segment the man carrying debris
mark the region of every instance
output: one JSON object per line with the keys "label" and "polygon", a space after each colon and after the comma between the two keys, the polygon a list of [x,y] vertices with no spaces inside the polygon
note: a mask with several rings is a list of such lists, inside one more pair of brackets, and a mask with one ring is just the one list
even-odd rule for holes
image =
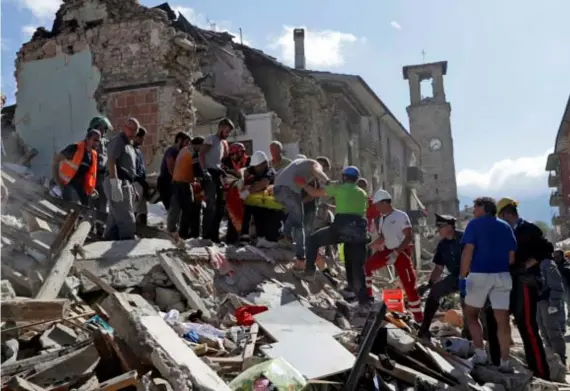
{"label": "man carrying debris", "polygon": [[498,216],[509,224],[514,231],[517,243],[516,254],[514,261],[510,268],[512,279],[512,291],[510,297],[510,309],[513,314],[523,342],[528,366],[534,375],[545,380],[549,380],[550,374],[543,343],[539,334],[539,329],[536,317],[539,297],[543,282],[540,265],[540,261],[551,258],[553,247],[545,237],[541,229],[537,226],[520,218],[518,214],[518,202],[510,198],[502,198],[496,205]]}
{"label": "man carrying debris", "polygon": [[[461,260],[463,232],[455,229],[456,218],[449,215],[442,215],[435,213],[436,225],[438,228],[441,239],[438,244],[433,259],[434,267],[426,287],[430,291],[425,305],[423,322],[419,332],[419,337],[430,337],[429,329],[432,321],[439,307],[442,298],[459,291],[459,276]],[[448,271],[448,275],[442,279],[440,279],[445,267]]]}
{"label": "man carrying debris", "polygon": [[133,185],[136,174],[136,152],[132,142],[141,126],[136,118],[129,118],[123,127],[123,131],[110,140],[108,147],[107,174],[104,184],[104,189],[109,200],[109,211],[104,236],[105,240],[127,240],[134,239],[136,231],[135,204],[139,198]]}
{"label": "man carrying debris", "polygon": [[209,136],[205,139],[201,149],[199,159],[203,174],[203,183],[206,199],[206,207],[204,211],[202,236],[215,242],[220,242],[219,233],[220,224],[224,213],[224,205],[222,179],[224,172],[222,168],[222,159],[228,155],[228,146],[226,140],[234,128],[232,121],[228,119],[222,119],[218,124],[218,128],[217,133]]}
{"label": "man carrying debris", "polygon": [[101,134],[96,130],[90,130],[87,134],[85,140],[68,146],[55,156],[52,167],[52,172],[54,179],[62,189],[62,195],[64,200],[72,202],[79,202],[83,205],[87,205],[90,197],[97,194],[96,188],[97,174],[97,154],[96,150],[101,138]]}
{"label": "man carrying debris", "polygon": [[505,372],[513,372],[509,360],[509,353],[511,338],[509,320],[509,307],[512,282],[508,267],[514,263],[517,244],[512,230],[507,223],[495,217],[497,210],[494,199],[486,197],[474,199],[473,213],[475,218],[468,223],[462,239],[463,248],[459,280],[459,287],[461,294],[465,299],[465,317],[472,339],[475,350],[475,355],[473,360],[475,364],[485,364],[489,361],[483,342],[483,332],[479,319],[480,312],[488,299],[495,314],[497,326],[497,333],[500,346],[501,356],[499,370]]}
{"label": "man carrying debris", "polygon": [[388,265],[394,265],[408,299],[408,308],[417,322],[423,322],[423,315],[421,307],[421,301],[417,291],[416,282],[416,276],[412,260],[412,253],[413,239],[411,221],[406,213],[393,207],[391,195],[385,190],[379,188],[374,195],[373,204],[380,217],[378,228],[379,237],[369,245],[375,253],[365,261],[365,270],[367,293],[369,297],[373,297],[372,282],[373,272]]}
{"label": "man carrying debris", "polygon": [[[113,127],[108,118],[101,116],[93,117],[89,124],[88,131],[94,129],[100,132],[101,136],[101,140],[96,151],[97,151],[97,178],[96,191],[98,192],[98,196],[94,201],[94,205],[97,210],[101,212],[107,212],[107,198],[105,194],[103,185],[106,172],[107,156],[108,138],[106,137],[107,133],[113,131]],[[97,227],[97,231],[101,234],[103,233],[103,225]]]}
{"label": "man carrying debris", "polygon": [[[553,253],[553,259],[561,275],[564,286],[565,293],[564,296],[564,301],[570,310],[570,262],[566,259],[565,254],[562,250],[555,250]],[[570,311],[566,311],[566,325],[570,325]]]}
{"label": "man carrying debris", "polygon": [[283,169],[288,166],[292,161],[284,156],[283,155],[283,146],[281,142],[277,141],[273,141],[269,146],[270,152],[272,158],[270,163],[270,167],[274,169],[278,173]]}
{"label": "man carrying debris", "polygon": [[564,338],[565,332],[565,323],[564,296],[565,292],[562,277],[555,262],[548,257],[540,262],[541,271],[544,278],[544,286],[539,298],[537,319],[539,327],[546,344],[550,351],[558,354],[563,364],[566,365],[566,347]]}
{"label": "man carrying debris", "polygon": [[166,210],[169,210],[172,194],[171,185],[175,162],[178,154],[181,149],[189,144],[190,140],[190,136],[186,133],[182,132],[178,132],[175,137],[174,144],[167,148],[163,156],[161,163],[159,176],[157,179],[157,186],[161,200]]}
{"label": "man carrying debris", "polygon": [[149,191],[149,186],[146,180],[146,170],[142,148],[147,131],[144,127],[140,127],[137,132],[133,142],[137,158],[136,160],[135,177],[134,185],[136,192],[139,196],[139,198],[135,206],[135,210],[136,222],[146,227],[148,220],[147,222],[148,209],[147,202]]}
{"label": "man carrying debris", "polygon": [[187,239],[192,236],[196,237],[196,232],[190,232],[191,226],[191,217],[195,204],[194,199],[193,184],[194,180],[193,151],[187,146],[181,149],[177,156],[173,172],[172,181],[172,193],[171,202],[167,216],[167,231],[176,238]]}
{"label": "man carrying debris", "polygon": [[304,270],[305,266],[305,234],[304,225],[305,215],[301,191],[301,187],[298,185],[299,181],[306,183],[316,179],[324,183],[328,183],[329,179],[325,172],[331,168],[328,158],[321,157],[316,160],[308,159],[297,159],[292,162],[278,174],[275,180],[274,191],[274,195],[277,201],[283,205],[287,214],[283,230],[283,236],[280,242],[287,244],[294,242],[295,248],[296,263],[295,268],[298,270]]}

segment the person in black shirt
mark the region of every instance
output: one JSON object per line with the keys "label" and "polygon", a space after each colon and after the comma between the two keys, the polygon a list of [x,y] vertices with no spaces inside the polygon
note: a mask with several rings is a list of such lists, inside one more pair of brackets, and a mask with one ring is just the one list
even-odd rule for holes
{"label": "person in black shirt", "polygon": [[179,151],[190,143],[190,136],[184,132],[178,132],[175,137],[173,145],[172,145],[165,150],[161,163],[159,176],[157,179],[157,187],[163,204],[166,210],[169,210],[170,202],[172,195],[172,190],[171,188],[174,165]]}
{"label": "person in black shirt", "polygon": [[[558,268],[563,280],[565,292],[565,300],[566,304],[570,309],[570,263],[565,257],[565,253],[561,250],[555,250],[553,253],[553,259]],[[566,324],[570,326],[570,310],[566,314],[567,317]]]}
{"label": "person in black shirt", "polygon": [[135,208],[136,219],[137,223],[146,226],[147,224],[147,217],[148,211],[147,202],[149,191],[149,186],[146,180],[146,170],[142,148],[147,131],[144,127],[140,127],[133,141],[133,145],[135,149],[136,157],[134,187],[138,194],[138,199]]}
{"label": "person in black shirt", "polygon": [[550,375],[543,342],[540,335],[537,320],[537,308],[543,281],[540,266],[541,261],[551,257],[553,247],[544,236],[543,232],[538,226],[519,217],[518,210],[518,202],[509,198],[503,198],[497,202],[498,217],[509,223],[514,231],[517,243],[517,248],[515,256],[515,262],[511,267],[512,287],[510,299],[510,311],[514,315],[517,327],[523,341],[526,358],[528,366],[535,376],[549,381]]}
{"label": "person in black shirt", "polygon": [[[456,218],[449,215],[440,215],[436,213],[436,225],[442,238],[438,244],[434,255],[433,262],[435,265],[428,282],[424,287],[419,287],[418,291],[430,289],[429,295],[426,302],[424,312],[424,319],[419,332],[420,337],[429,337],[429,329],[432,321],[439,307],[442,298],[459,291],[459,287],[458,283],[461,258],[463,247],[461,240],[463,236],[463,232],[455,229]],[[444,269],[447,269],[448,275],[441,279]]]}
{"label": "person in black shirt", "polygon": [[[257,193],[265,190],[274,183],[276,173],[274,169],[269,167],[267,155],[261,151],[256,151],[251,157],[251,164],[246,170],[244,177],[244,189],[241,194],[243,200],[251,193]],[[256,232],[258,240],[264,239],[269,242],[276,242],[279,238],[279,231],[281,223],[281,212],[278,210],[257,206],[246,205],[246,214],[250,214],[253,218]]]}

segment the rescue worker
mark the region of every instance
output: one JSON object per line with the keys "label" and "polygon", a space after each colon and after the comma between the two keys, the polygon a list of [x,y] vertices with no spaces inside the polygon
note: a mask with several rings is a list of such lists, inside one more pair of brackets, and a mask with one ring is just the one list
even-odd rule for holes
{"label": "rescue worker", "polygon": [[305,219],[303,200],[301,192],[301,188],[297,183],[298,178],[306,182],[310,182],[316,179],[325,184],[330,180],[324,171],[330,169],[330,162],[325,158],[320,158],[321,162],[311,159],[296,159],[290,164],[277,174],[274,187],[274,195],[276,200],[284,206],[287,214],[284,225],[281,243],[289,245],[294,242],[296,262],[295,268],[298,270],[304,270],[305,266],[305,233],[304,229]]}
{"label": "rescue worker", "polygon": [[564,289],[564,285],[562,277],[555,262],[551,259],[545,259],[540,262],[541,272],[544,279],[544,286],[539,298],[538,307],[538,315],[537,319],[540,331],[545,341],[545,346],[549,348],[551,352],[558,354],[564,365],[566,365],[566,347],[564,338],[565,332]]}
{"label": "rescue worker", "polygon": [[136,154],[136,159],[135,178],[134,185],[136,192],[139,196],[139,198],[135,206],[136,223],[146,226],[148,222],[147,216],[148,214],[148,207],[147,202],[149,191],[149,186],[146,180],[146,170],[144,158],[142,151],[142,147],[147,131],[144,127],[140,127],[137,132],[133,142]]}
{"label": "rescue worker", "polygon": [[139,197],[133,185],[136,173],[136,152],[132,142],[140,127],[138,120],[131,117],[126,122],[122,131],[111,140],[108,145],[107,175],[104,184],[104,188],[109,204],[109,211],[104,236],[105,240],[129,240],[135,238],[136,228],[135,211],[134,207]]}
{"label": "rescue worker", "polygon": [[67,201],[74,202],[78,202],[86,207],[90,197],[97,195],[96,187],[97,173],[97,154],[96,150],[101,138],[101,134],[96,130],[90,130],[87,134],[85,140],[68,146],[55,156],[52,167],[52,173],[54,179],[62,189],[62,198]]}
{"label": "rescue worker", "polygon": [[194,175],[194,181],[192,185],[194,197],[194,203],[191,210],[190,223],[190,238],[198,238],[200,235],[200,223],[203,206],[202,205],[204,196],[204,192],[201,184],[202,178],[202,169],[199,160],[199,152],[204,142],[204,138],[200,136],[196,136],[191,140],[192,159],[192,163]]}
{"label": "rescue worker", "polygon": [[[89,124],[88,130],[93,129],[98,130],[101,135],[101,141],[97,149],[97,154],[98,158],[97,165],[97,180],[96,189],[98,193],[98,198],[94,200],[94,204],[97,210],[101,212],[107,212],[107,198],[104,191],[103,184],[105,178],[107,159],[107,149],[109,140],[106,136],[108,132],[113,132],[113,127],[108,118],[101,116],[96,117],[92,118]],[[98,229],[102,231],[102,227]]]}
{"label": "rescue worker", "polygon": [[393,207],[391,195],[385,190],[379,188],[373,196],[373,205],[380,217],[377,231],[380,236],[369,245],[375,253],[365,261],[365,270],[367,293],[371,298],[373,294],[372,285],[372,276],[374,271],[389,265],[394,265],[396,271],[408,299],[408,308],[417,322],[422,322],[423,318],[420,298],[417,291],[416,282],[416,276],[412,260],[413,235],[410,219],[406,213]]}
{"label": "rescue worker", "polygon": [[[281,212],[277,209],[258,205],[254,206],[246,203],[245,208],[245,214],[253,217],[254,224],[258,242],[257,245],[268,247],[277,242],[279,238],[279,231],[281,223]],[[241,195],[242,199],[246,200],[249,195],[262,192],[268,189],[274,182],[276,174],[274,169],[269,167],[269,161],[267,155],[262,151],[257,151],[251,156],[250,165],[246,170],[244,177],[244,186]],[[247,228],[244,224],[242,231],[243,236],[248,234]]]}
{"label": "rescue worker", "polygon": [[367,293],[364,275],[364,262],[366,258],[366,233],[367,223],[365,217],[368,200],[368,195],[356,183],[360,176],[358,168],[354,166],[348,166],[343,171],[343,178],[342,183],[328,184],[320,189],[307,185],[303,177],[296,182],[312,197],[322,197],[327,196],[333,198],[336,204],[334,222],[329,226],[321,228],[313,233],[307,240],[307,261],[303,272],[296,272],[297,276],[313,282],[316,272],[316,267],[315,263],[319,248],[344,243],[346,275],[350,290],[358,295],[358,305],[367,309],[371,301],[371,295]]}
{"label": "rescue worker", "polygon": [[228,156],[222,159],[222,167],[227,174],[230,174],[239,178],[240,176],[239,172],[242,169],[249,166],[250,162],[250,157],[247,155],[245,146],[241,143],[237,142],[231,144],[229,148],[229,152]]}
{"label": "rescue worker", "polygon": [[509,353],[511,338],[509,320],[509,304],[512,284],[508,266],[514,263],[516,242],[512,229],[503,221],[496,218],[497,209],[493,198],[483,197],[474,200],[473,214],[475,218],[468,223],[462,239],[463,248],[459,280],[459,288],[461,295],[465,299],[464,313],[475,351],[473,362],[477,364],[488,364],[488,356],[483,344],[483,332],[479,319],[481,310],[489,299],[496,320],[497,330],[489,330],[489,334],[496,334],[500,345],[500,357],[499,370],[506,373],[513,372],[509,360]]}
{"label": "rescue worker", "polygon": [[[237,142],[231,144],[229,148],[229,154],[226,158],[222,159],[222,169],[228,174],[240,179],[243,179],[241,170],[249,166],[250,162],[250,158],[246,153],[246,147],[241,143]],[[242,209],[242,203],[239,199],[238,193],[231,193],[227,192],[225,195],[226,201],[227,222],[226,243],[236,243],[240,241],[241,232],[247,232],[249,235],[250,215],[245,210],[244,212],[243,219],[241,228],[247,227],[247,229],[240,229],[240,233],[234,225],[230,216],[230,208],[234,206]]]}
{"label": "rescue worker", "polygon": [[544,236],[542,230],[537,226],[519,217],[517,208],[519,204],[516,200],[509,198],[503,198],[497,202],[497,210],[498,216],[509,224],[514,231],[517,243],[515,262],[511,265],[512,287],[510,299],[510,308],[523,342],[528,366],[535,376],[549,381],[550,374],[543,343],[540,335],[536,316],[540,291],[543,281],[539,262],[550,257],[552,252],[552,246]]}
{"label": "rescue worker", "polygon": [[196,232],[190,232],[191,224],[192,209],[195,205],[193,190],[194,177],[193,162],[193,152],[190,147],[186,146],[181,149],[177,156],[172,177],[171,189],[172,193],[171,201],[167,216],[167,231],[176,238],[187,239],[192,236],[196,237]]}
{"label": "rescue worker", "polygon": [[291,160],[287,158],[283,155],[283,146],[281,142],[277,141],[272,141],[269,146],[271,156],[270,167],[274,169],[276,173],[278,173],[287,166],[291,163]]}
{"label": "rescue worker", "polygon": [[169,208],[172,195],[171,184],[175,161],[180,150],[188,145],[190,141],[190,136],[186,133],[182,132],[178,132],[175,137],[173,145],[167,148],[163,156],[161,163],[159,176],[157,179],[157,186],[161,200],[166,210],[170,209]]}
{"label": "rescue worker", "polygon": [[220,225],[224,212],[224,205],[222,179],[224,172],[222,168],[222,159],[228,155],[228,146],[226,140],[234,128],[232,121],[228,119],[222,119],[218,124],[217,133],[209,136],[205,139],[200,151],[199,159],[203,174],[203,183],[206,200],[206,207],[204,211],[202,233],[204,238],[209,239],[215,242],[220,242],[219,231]]}
{"label": "rescue worker", "polygon": [[[565,254],[562,250],[555,250],[553,253],[553,260],[557,266],[562,278],[564,285],[565,294],[564,295],[564,301],[570,310],[570,262],[566,259]],[[566,325],[570,325],[570,311],[566,311]]]}
{"label": "rescue worker", "polygon": [[[425,304],[424,313],[424,319],[418,334],[423,338],[430,338],[430,325],[439,307],[441,299],[454,293],[459,292],[459,276],[461,260],[463,232],[456,229],[456,218],[449,215],[442,215],[435,213],[435,222],[441,238],[437,245],[433,259],[434,268],[426,285],[418,288],[419,293],[423,295],[422,289],[429,290],[429,294]],[[444,278],[440,278],[446,268],[448,273]]]}

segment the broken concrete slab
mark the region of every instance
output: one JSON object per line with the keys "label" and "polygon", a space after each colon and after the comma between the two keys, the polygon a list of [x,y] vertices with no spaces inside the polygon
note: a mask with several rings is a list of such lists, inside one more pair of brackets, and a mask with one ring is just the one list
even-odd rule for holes
{"label": "broken concrete slab", "polygon": [[65,346],[71,345],[76,342],[78,336],[73,329],[62,324],[58,323],[51,328],[47,330],[40,336],[39,341],[44,349],[53,348],[59,348]]}
{"label": "broken concrete slab", "polygon": [[178,303],[182,300],[182,294],[178,290],[159,287],[156,287],[155,292],[155,302],[161,311],[166,311],[173,308],[171,307]]}
{"label": "broken concrete slab", "polygon": [[191,389],[199,389],[209,391],[229,391],[229,388],[223,380],[199,358],[195,354],[190,347],[183,343],[178,335],[150,305],[141,296],[121,293],[116,293],[106,298],[102,305],[110,316],[110,323],[119,337],[123,339],[143,363],[154,365],[165,379],[169,381],[175,391],[185,391]]}
{"label": "broken concrete slab", "polygon": [[2,301],[0,305],[3,321],[10,320],[17,322],[33,322],[53,320],[64,318],[69,308],[69,301],[65,299],[43,300],[34,300],[26,298],[19,298],[14,300]]}
{"label": "broken concrete slab", "polygon": [[1,299],[2,301],[15,299],[16,295],[15,291],[11,284],[8,280],[1,280],[0,283],[0,289]]}
{"label": "broken concrete slab", "polygon": [[45,389],[44,388],[39,386],[20,377],[16,376],[11,379],[10,380],[7,385],[10,390],[15,391],[45,391]]}
{"label": "broken concrete slab", "polygon": [[[139,285],[145,277],[159,262],[156,252],[162,249],[176,249],[171,241],[162,239],[139,239],[137,240],[113,241],[95,242],[83,246],[86,254],[85,260],[79,260],[78,263],[81,269],[87,270],[114,288],[121,289],[132,287]],[[83,291],[87,292],[99,289],[96,285],[82,276]]]}

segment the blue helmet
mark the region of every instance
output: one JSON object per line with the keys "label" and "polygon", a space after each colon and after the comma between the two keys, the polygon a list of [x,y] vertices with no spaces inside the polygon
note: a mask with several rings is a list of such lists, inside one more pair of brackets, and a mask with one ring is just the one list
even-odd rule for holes
{"label": "blue helmet", "polygon": [[357,179],[360,177],[360,173],[358,168],[354,166],[349,166],[345,168],[344,167],[343,174],[344,176],[352,178]]}

